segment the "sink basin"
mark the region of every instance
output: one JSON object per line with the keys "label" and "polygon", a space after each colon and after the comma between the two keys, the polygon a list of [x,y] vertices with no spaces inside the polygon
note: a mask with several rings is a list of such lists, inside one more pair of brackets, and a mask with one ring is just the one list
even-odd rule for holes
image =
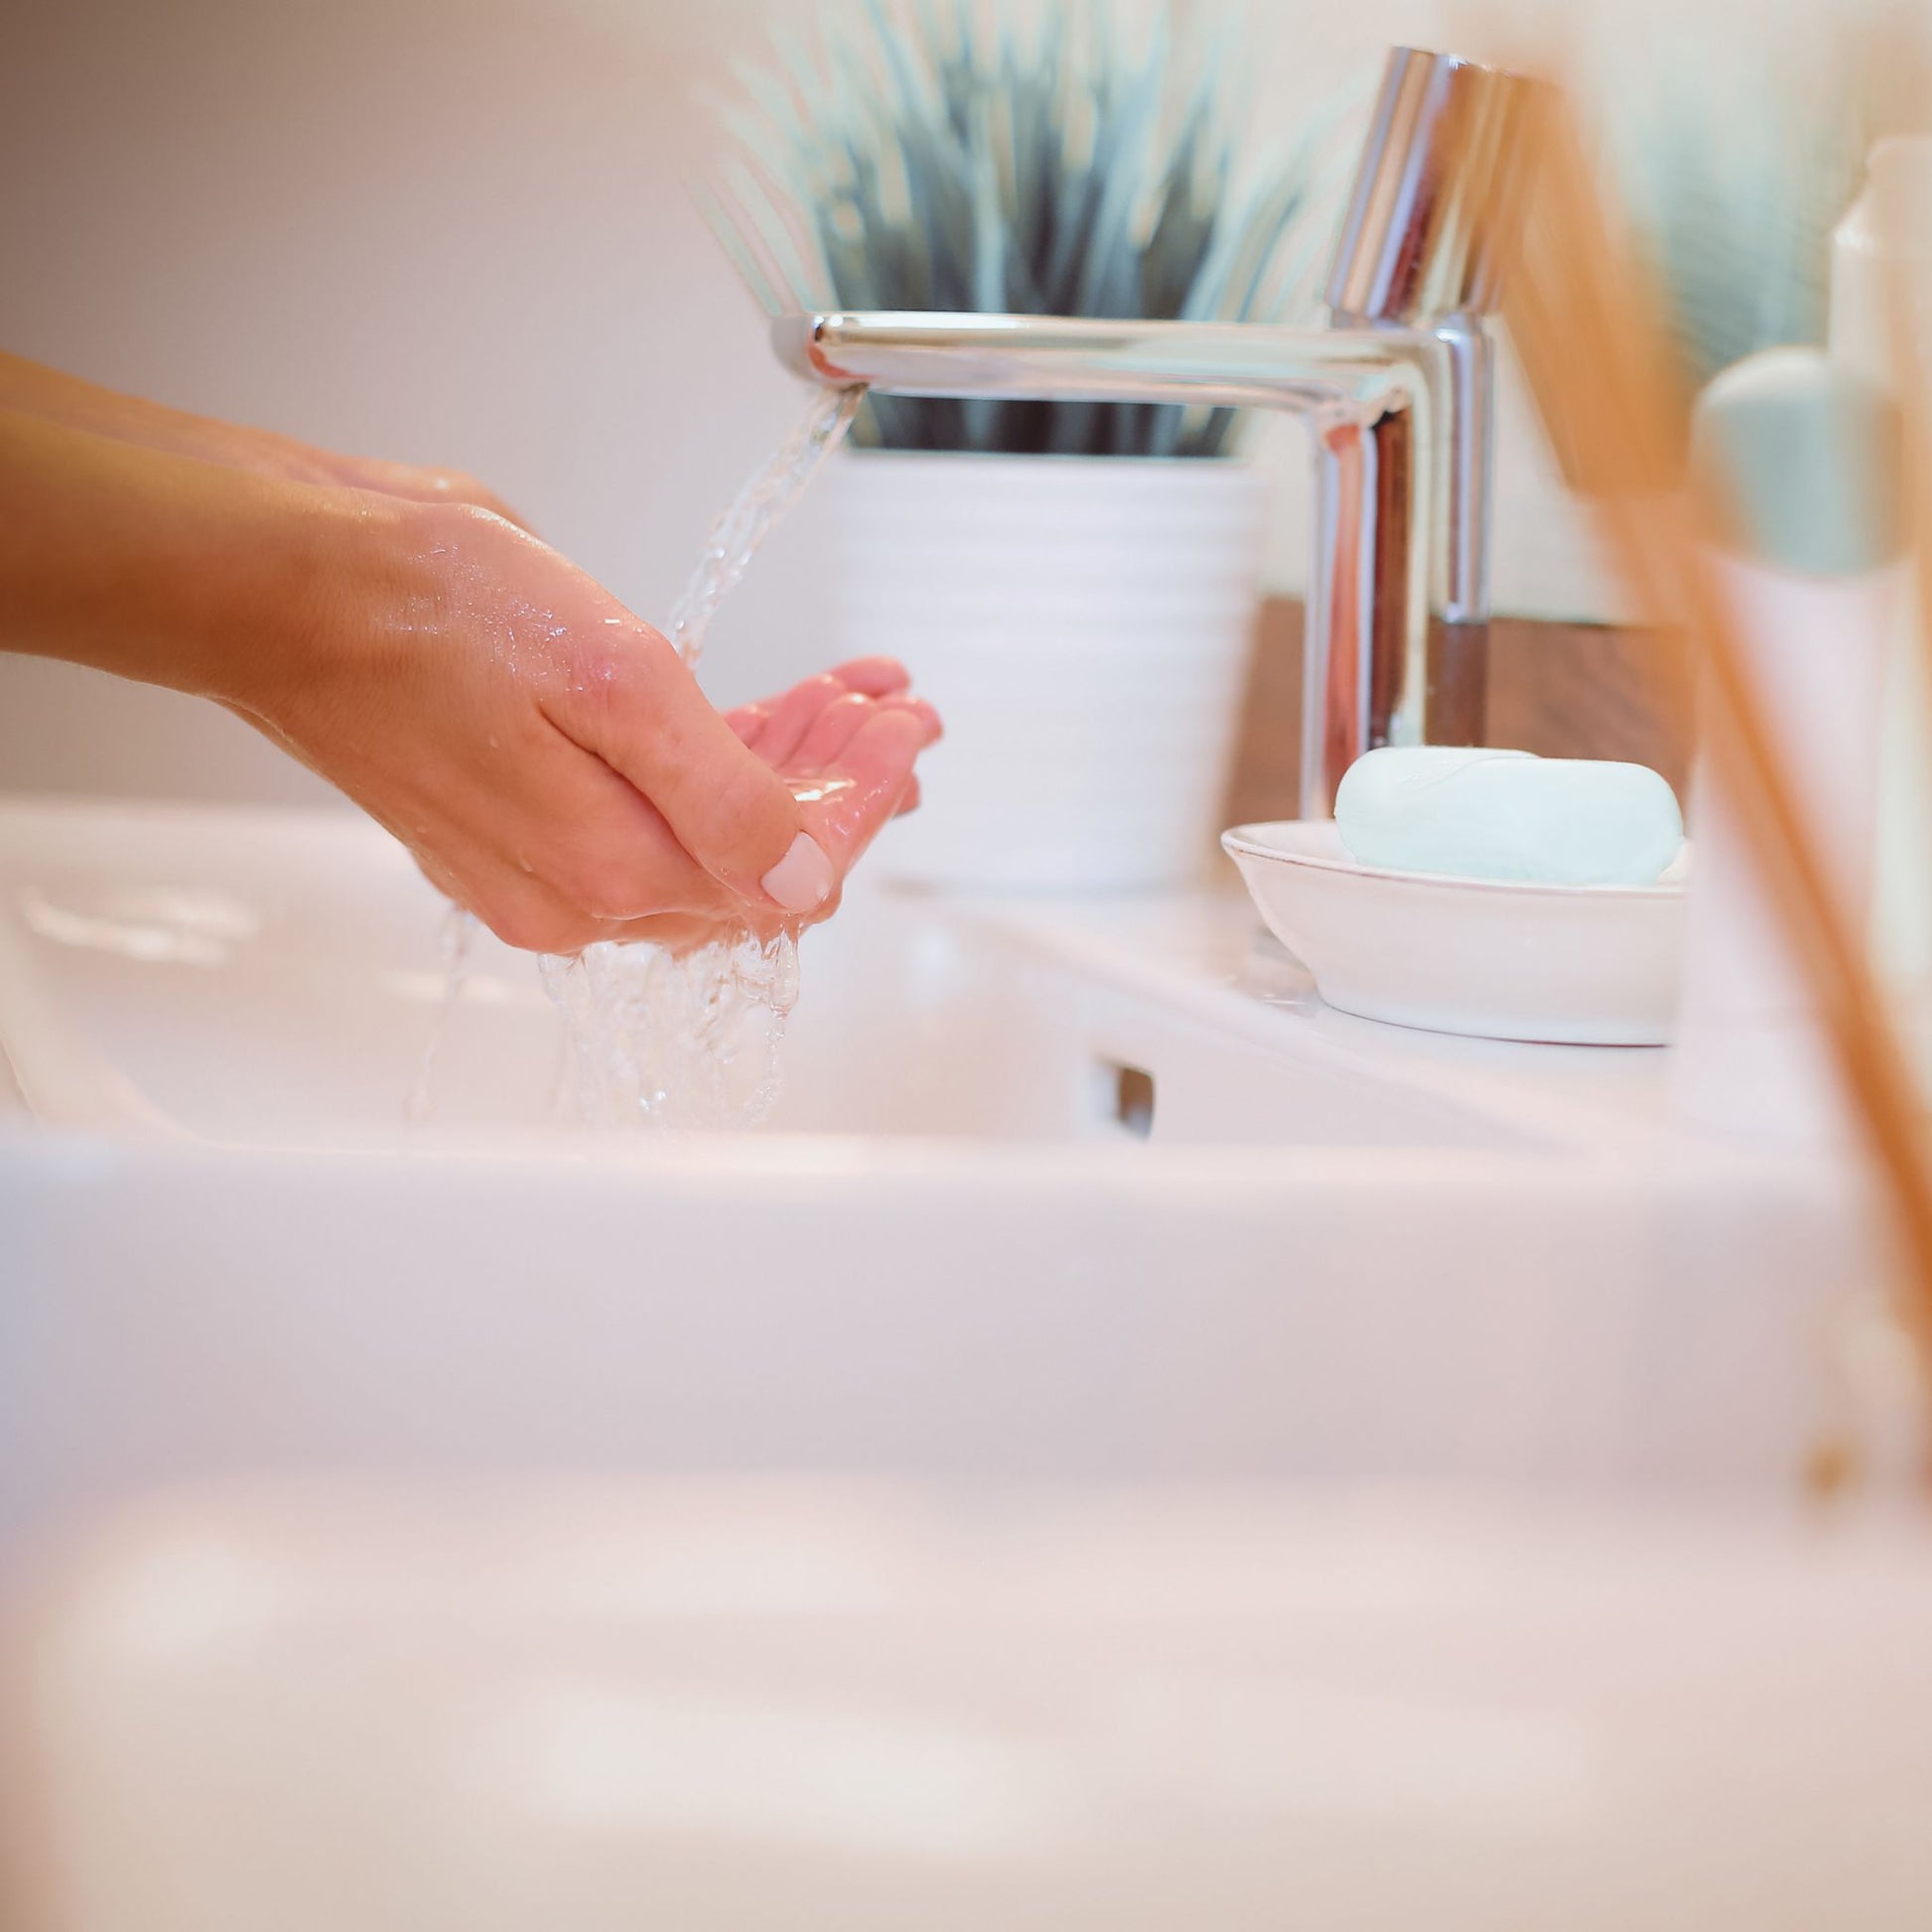
{"label": "sink basin", "polygon": [[963,1475],[1436,1475],[1542,1481],[1788,1481],[1836,1394],[1830,1336],[1872,1279],[1861,1186],[1832,1164],[1745,1157],[1686,1141],[1668,1125],[1660,1051],[1521,1046],[1438,1037],[1330,1013],[1237,896],[997,904],[864,893],[808,944],[784,1100],[769,1128],[744,1136],[561,1130],[550,1121],[560,1034],[530,961],[484,942],[437,1062],[434,1120],[412,1130],[403,1113],[442,994],[439,901],[388,837],[352,816],[21,803],[0,810],[0,1035],[19,1098],[0,1122],[0,1544],[49,1517],[155,1481],[269,1468],[823,1469]]}
{"label": "sink basin", "polygon": [[[61,1125],[250,1147],[394,1147],[448,985],[439,955],[440,903],[401,848],[371,824],[345,815],[41,809],[0,815],[0,1036],[36,1114]],[[1080,921],[866,892],[862,883],[836,920],[804,941],[805,994],[788,1033],[785,1089],[767,1132],[1071,1142],[1153,1138],[1164,1144],[1536,1148],[1544,1138],[1490,1113],[1301,1046],[1254,1000],[1229,996],[1209,972],[1191,986],[1128,933],[1105,948],[1108,906]],[[554,1157],[580,1151],[550,1132],[564,1035],[532,961],[479,930],[467,979],[436,1052],[430,1139],[543,1138]],[[1232,897],[1183,904],[1180,935],[1198,948],[1246,944],[1248,917]]]}

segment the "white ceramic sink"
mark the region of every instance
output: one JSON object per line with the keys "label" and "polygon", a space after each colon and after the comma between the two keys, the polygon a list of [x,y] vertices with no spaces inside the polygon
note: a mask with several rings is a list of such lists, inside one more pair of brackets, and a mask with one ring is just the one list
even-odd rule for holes
{"label": "white ceramic sink", "polygon": [[485,946],[439,1062],[436,1123],[406,1131],[402,1112],[441,992],[438,901],[394,844],[354,817],[17,804],[0,812],[0,1035],[22,1096],[0,1151],[0,1533],[154,1479],[268,1467],[829,1468],[989,1475],[1429,1473],[1538,1480],[1788,1479],[1831,1401],[1832,1324],[1868,1278],[1856,1188],[1831,1166],[1737,1159],[1682,1141],[1663,1120],[1660,1054],[1443,1039],[1328,1013],[1237,897],[983,905],[863,894],[808,945],[785,1101],[770,1129],[747,1136],[563,1133],[548,1123],[560,1034],[528,960]]}
{"label": "white ceramic sink", "polygon": [[[1678,1521],[1575,1501],[1603,1486],[1781,1488],[1845,1405],[1839,1364],[1870,1281],[1859,1191],[1834,1166],[1734,1158],[1670,1131],[1657,1052],[1502,1046],[1402,1032],[1328,1012],[1236,897],[994,905],[863,894],[810,943],[780,1115],[751,1136],[565,1132],[549,1122],[560,1033],[528,961],[485,946],[442,1050],[431,1125],[402,1120],[441,991],[438,902],[393,844],[355,819],[23,805],[0,811],[0,1033],[16,1091],[0,1130],[0,1618],[40,1605],[0,1667],[0,1776],[34,1808],[33,1856],[0,1873],[8,1932],[186,1932],[696,1926],[1361,1927],[1919,1925],[1932,1887],[1921,1818],[1929,1719],[1916,1649],[1932,1580],[1923,1533],[1823,1543],[1734,1493]],[[1359,1486],[1420,1477],[1564,1492],[1564,1501],[1388,1506]],[[45,1537],[79,1567],[46,1599]]]}
{"label": "white ceramic sink", "polygon": [[0,1869],[0,1920],[17,1932],[1201,1932],[1346,1927],[1358,1932],[1918,1931],[1932,1919],[1932,1534],[1923,1520],[1882,1524],[1698,1509],[1544,1508],[1422,1494],[1054,1489],[716,1480],[415,1491],[284,1484],[160,1498],[90,1541],[0,1677],[31,1844]]}

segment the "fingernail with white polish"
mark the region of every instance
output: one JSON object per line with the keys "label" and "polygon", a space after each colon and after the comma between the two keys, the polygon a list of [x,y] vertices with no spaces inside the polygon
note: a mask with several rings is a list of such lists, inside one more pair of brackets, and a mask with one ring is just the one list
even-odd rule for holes
{"label": "fingernail with white polish", "polygon": [[825,852],[808,834],[801,832],[796,836],[784,856],[760,881],[763,892],[775,902],[788,911],[800,914],[814,909],[828,897],[836,882],[833,867]]}

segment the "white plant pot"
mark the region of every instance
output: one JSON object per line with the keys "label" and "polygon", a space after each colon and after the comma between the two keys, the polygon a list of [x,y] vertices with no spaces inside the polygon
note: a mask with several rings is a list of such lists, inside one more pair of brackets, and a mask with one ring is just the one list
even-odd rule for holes
{"label": "white plant pot", "polygon": [[924,807],[882,837],[875,863],[883,874],[926,884],[1021,890],[1140,890],[1192,882],[1211,866],[1258,593],[1266,483],[1250,466],[1229,461],[1030,457],[853,451],[840,460],[841,647],[849,653],[897,655],[944,717],[947,736],[922,764]]}

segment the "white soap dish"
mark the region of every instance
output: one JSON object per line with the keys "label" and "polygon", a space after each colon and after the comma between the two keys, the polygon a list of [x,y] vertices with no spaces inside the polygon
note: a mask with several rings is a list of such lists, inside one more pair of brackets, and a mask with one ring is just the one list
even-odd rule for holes
{"label": "white soap dish", "polygon": [[1222,838],[1271,931],[1307,965],[1324,1002],[1355,1016],[1439,1032],[1529,1041],[1631,1045],[1664,1044],[1671,1035],[1682,964],[1686,901],[1682,860],[1662,882],[1648,887],[1564,886],[1453,877],[1368,868],[1349,857],[1331,821],[1284,821],[1235,827]]}

